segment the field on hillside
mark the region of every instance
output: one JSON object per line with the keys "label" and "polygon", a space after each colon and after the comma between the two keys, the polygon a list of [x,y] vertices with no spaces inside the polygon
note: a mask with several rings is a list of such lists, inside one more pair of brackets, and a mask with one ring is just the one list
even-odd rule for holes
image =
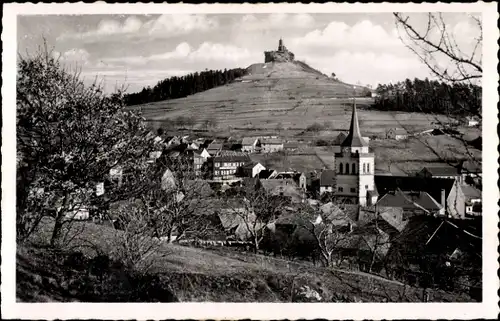
{"label": "field on hillside", "polygon": [[[352,97],[355,91],[352,86],[326,77],[294,63],[267,64],[256,64],[249,67],[250,74],[233,83],[183,98],[140,105],[130,107],[144,110],[142,114],[156,126],[161,126],[162,120],[175,118],[181,116],[192,116],[198,123],[197,127],[201,129],[203,120],[213,117],[217,120],[220,130],[241,129],[254,129],[265,130],[274,129],[279,126],[285,129],[303,129],[316,122],[330,122],[333,130],[348,130],[351,116]],[[371,110],[372,98],[360,98],[356,99],[359,112],[359,119],[363,134],[370,135],[379,134],[392,127],[404,127],[411,131],[427,129],[435,120],[435,116],[418,113],[394,113]]]}
{"label": "field on hillside", "polygon": [[[222,248],[214,250],[192,248],[169,244],[164,244],[152,258],[154,264],[151,271],[161,279],[154,279],[156,283],[161,282],[161,288],[168,290],[164,298],[171,300],[198,302],[202,301],[221,302],[300,302],[304,298],[299,294],[301,288],[308,286],[319,294],[322,302],[417,302],[423,299],[423,289],[402,285],[401,283],[354,271],[344,271],[322,268],[246,253],[236,253]],[[17,266],[17,287],[18,299],[25,302],[76,301],[83,300],[77,289],[71,288],[71,284],[81,283],[80,278],[94,282],[97,288],[109,283],[90,278],[82,267],[70,273],[71,282],[67,281],[68,269],[63,267],[64,258],[69,253],[48,251],[42,245],[47,243],[51,222],[44,222],[44,228],[32,239],[37,246],[18,246]],[[102,253],[108,253],[113,256],[117,233],[122,232],[91,223],[77,222],[74,230],[79,232],[72,236],[71,251],[79,250],[88,256],[95,256],[97,250]],[[436,302],[465,301],[471,300],[468,296],[448,293],[442,291],[429,290],[431,300]],[[138,291],[112,284],[114,291],[120,291],[122,300],[127,296],[126,291]],[[116,278],[121,285],[128,276],[118,269],[119,276],[105,275],[105,277]],[[87,293],[94,290],[88,288],[93,283],[86,283],[87,288],[79,290]],[[105,299],[117,300],[112,293],[106,293]]]}

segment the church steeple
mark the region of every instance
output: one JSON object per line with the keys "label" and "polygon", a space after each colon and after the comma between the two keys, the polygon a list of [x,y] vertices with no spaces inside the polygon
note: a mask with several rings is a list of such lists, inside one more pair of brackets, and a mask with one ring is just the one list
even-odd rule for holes
{"label": "church steeple", "polygon": [[359,127],[359,123],[356,108],[356,103],[354,98],[354,100],[350,128],[348,136],[347,136],[340,146],[345,147],[368,147],[368,145],[361,135]]}

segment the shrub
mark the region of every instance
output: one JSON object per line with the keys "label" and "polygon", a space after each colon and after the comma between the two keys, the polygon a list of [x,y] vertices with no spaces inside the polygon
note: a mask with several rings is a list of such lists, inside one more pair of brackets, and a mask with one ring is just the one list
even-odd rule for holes
{"label": "shrub", "polygon": [[324,127],[320,124],[316,122],[311,125],[309,125],[306,129],[306,131],[313,132],[318,132],[322,130],[323,128]]}

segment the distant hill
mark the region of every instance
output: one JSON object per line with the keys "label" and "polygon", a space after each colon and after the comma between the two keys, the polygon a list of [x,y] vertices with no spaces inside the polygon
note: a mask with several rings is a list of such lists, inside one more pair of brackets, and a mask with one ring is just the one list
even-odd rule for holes
{"label": "distant hill", "polygon": [[[372,106],[374,101],[369,88],[345,83],[327,76],[304,62],[295,60],[283,62],[255,63],[246,68],[246,74],[230,83],[185,97],[132,106],[129,108],[142,110],[144,117],[157,127],[165,127],[167,122],[178,117],[191,117],[194,125],[189,128],[206,129],[206,123],[217,123],[217,128],[222,131],[235,130],[274,131],[278,128],[301,131],[315,123],[329,123],[330,131],[348,131],[351,115],[353,99],[355,95],[362,134],[367,136],[374,135],[384,136],[387,129],[394,127],[404,127],[410,131],[421,131],[432,127],[432,123],[436,121],[435,115],[419,113],[395,112],[375,110]],[[446,122],[446,118],[440,121]]]}

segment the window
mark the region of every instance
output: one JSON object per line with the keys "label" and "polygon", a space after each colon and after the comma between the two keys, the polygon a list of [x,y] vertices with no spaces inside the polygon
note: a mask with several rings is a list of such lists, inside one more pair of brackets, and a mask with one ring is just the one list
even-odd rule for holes
{"label": "window", "polygon": [[343,172],[343,163],[340,163],[339,168],[339,173],[342,174]]}
{"label": "window", "polygon": [[349,165],[350,164],[346,163],[346,168],[345,173],[348,174],[349,174]]}
{"label": "window", "polygon": [[367,163],[367,173],[370,173],[370,165],[371,164]]}
{"label": "window", "polygon": [[366,173],[366,165],[367,164],[363,163],[363,173]]}
{"label": "window", "polygon": [[355,168],[356,168],[354,163],[353,165],[352,163],[352,174],[355,174]]}
{"label": "window", "polygon": [[338,187],[338,191],[340,192],[343,192],[343,187]]}
{"label": "window", "polygon": [[220,163],[216,162],[215,165],[215,166],[217,169],[220,165]]}
{"label": "window", "polygon": [[356,191],[356,189],[354,188],[352,188],[350,189],[351,193],[355,193]]}

